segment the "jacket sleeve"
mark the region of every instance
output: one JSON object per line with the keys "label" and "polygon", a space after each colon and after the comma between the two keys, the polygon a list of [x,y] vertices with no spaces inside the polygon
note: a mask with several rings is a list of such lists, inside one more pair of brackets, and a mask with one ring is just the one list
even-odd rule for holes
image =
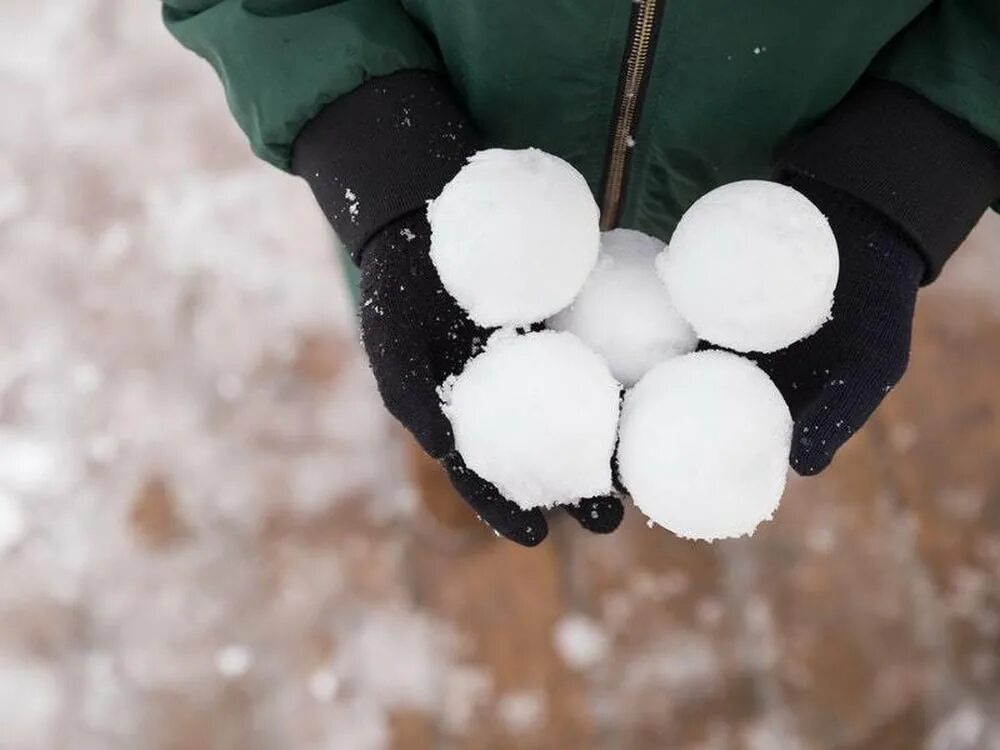
{"label": "jacket sleeve", "polygon": [[923,256],[926,266],[925,283],[933,280],[991,203],[1000,199],[1000,0],[937,0],[884,48],[858,86],[810,130],[793,139],[778,156],[778,175],[799,174],[816,179],[864,202],[897,225]]}
{"label": "jacket sleeve", "polygon": [[936,0],[905,30],[888,45],[874,62],[870,72],[877,77],[896,82],[918,93],[934,104],[972,125],[975,129],[1000,145],[1000,2],[996,0]]}
{"label": "jacket sleeve", "polygon": [[440,70],[440,63],[431,43],[396,0],[163,0],[163,19],[172,36],[211,64],[223,82],[229,106],[256,154],[280,168],[290,170],[292,144],[304,124],[329,103],[370,79],[406,69]]}

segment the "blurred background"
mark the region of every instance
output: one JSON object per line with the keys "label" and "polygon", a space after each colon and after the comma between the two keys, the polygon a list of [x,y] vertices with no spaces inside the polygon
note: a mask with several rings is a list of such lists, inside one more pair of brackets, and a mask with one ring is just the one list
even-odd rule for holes
{"label": "blurred background", "polygon": [[383,414],[362,356],[328,231],[304,185],[253,159],[228,114],[215,74],[166,35],[153,0],[1,0],[0,7],[0,662],[1,750],[345,750],[485,748],[712,750],[992,750],[1000,745],[1000,222],[989,218],[919,303],[911,371],[871,424],[820,479],[794,480],[777,518],[752,539],[711,545],[682,542],[631,513],[617,535],[599,539],[557,522],[548,543],[530,552],[496,539],[452,506],[438,477],[412,465],[407,441]]}

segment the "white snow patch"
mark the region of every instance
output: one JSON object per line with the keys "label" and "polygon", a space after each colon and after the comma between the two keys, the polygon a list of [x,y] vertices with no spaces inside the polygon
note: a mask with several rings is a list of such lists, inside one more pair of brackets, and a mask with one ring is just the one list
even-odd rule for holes
{"label": "white snow patch", "polygon": [[340,686],[340,681],[336,674],[331,669],[317,669],[310,677],[308,683],[308,689],[313,698],[319,702],[327,702],[333,699],[336,695]]}
{"label": "white snow patch", "polygon": [[218,672],[223,676],[229,678],[237,678],[246,674],[252,666],[254,656],[246,646],[239,644],[230,644],[218,651],[215,657],[215,665]]}
{"label": "white snow patch", "polygon": [[429,711],[437,706],[443,694],[448,676],[446,655],[454,649],[454,635],[446,625],[419,613],[388,610],[370,610],[338,647],[333,669],[343,687],[364,695],[386,708],[409,708]]}
{"label": "white snow patch", "polygon": [[500,719],[505,726],[511,733],[520,734],[529,733],[542,725],[545,719],[547,711],[547,702],[545,693],[540,690],[523,690],[502,695],[497,702],[497,712]]}
{"label": "white snow patch", "polygon": [[689,697],[703,696],[714,690],[722,678],[722,667],[715,648],[710,640],[694,632],[673,631],[670,635],[646,648],[626,665],[624,680],[629,690],[647,690],[668,689],[681,692]]}
{"label": "white snow patch", "polygon": [[564,616],[556,624],[554,632],[554,642],[557,652],[565,663],[573,669],[582,670],[592,668],[605,659],[611,645],[608,636],[596,621],[582,614],[572,613]]}
{"label": "white snow patch", "polygon": [[26,494],[46,489],[58,470],[65,470],[66,466],[61,466],[61,450],[53,442],[11,430],[0,430],[0,485],[17,492]]}
{"label": "white snow patch", "polygon": [[976,750],[984,746],[980,744],[988,722],[979,707],[970,703],[965,703],[958,706],[934,727],[927,741],[926,750]]}
{"label": "white snow patch", "polygon": [[39,660],[0,659],[0,744],[14,748],[41,748],[50,746],[63,701],[63,690],[56,671]]}

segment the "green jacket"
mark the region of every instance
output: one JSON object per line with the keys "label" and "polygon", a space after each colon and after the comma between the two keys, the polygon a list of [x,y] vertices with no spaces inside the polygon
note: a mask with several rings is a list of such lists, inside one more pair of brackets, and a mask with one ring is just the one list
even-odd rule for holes
{"label": "green jacket", "polygon": [[[474,121],[489,143],[509,147],[537,146],[573,162],[607,206],[619,151],[628,150],[628,170],[621,166],[621,205],[615,208],[616,222],[668,238],[682,210],[707,190],[727,181],[769,174],[779,144],[819,120],[866,74],[902,83],[1000,143],[1000,0],[600,0],[164,0],[166,26],[183,44],[210,61],[223,81],[230,107],[258,155],[287,170],[292,143],[302,126],[326,104],[370,78],[410,68],[444,71],[458,89]],[[621,133],[632,97],[643,105]]]}

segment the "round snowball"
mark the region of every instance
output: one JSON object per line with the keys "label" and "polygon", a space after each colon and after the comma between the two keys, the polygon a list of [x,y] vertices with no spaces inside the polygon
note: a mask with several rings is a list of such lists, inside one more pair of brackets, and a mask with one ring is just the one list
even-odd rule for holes
{"label": "round snowball", "polygon": [[626,396],[621,418],[618,458],[621,480],[639,509],[656,523],[682,537],[709,540],[742,536],[750,533],[776,510],[785,486],[792,431],[792,419],[783,398],[768,376],[750,361],[728,352],[704,351],[672,359],[653,368]]}
{"label": "round snowball", "polygon": [[494,335],[484,352],[472,360],[444,389],[444,410],[452,424],[457,448],[469,468],[496,485],[503,495],[527,510],[607,494],[612,488],[611,461],[615,446],[619,411],[619,386],[601,359],[570,333],[543,331],[522,336]]}
{"label": "round snowball", "polygon": [[816,332],[829,318],[839,271],[838,245],[824,215],[804,196],[792,188],[773,182],[753,180],[727,184],[703,196],[683,215],[671,240],[669,250],[658,259],[658,267],[677,309],[691,323],[700,338],[737,351],[774,352]]}
{"label": "round snowball", "polygon": [[597,263],[583,289],[572,305],[549,320],[548,328],[572,332],[604,358],[616,378],[627,387],[633,385],[654,365],[669,358],[693,351],[698,342],[693,330],[671,304],[667,289],[657,274],[655,260],[664,247],[664,242],[634,230],[618,229],[603,234]]}
{"label": "round snowball", "polygon": [[537,149],[517,150],[492,149],[476,153],[427,209],[432,233],[430,255],[444,286],[476,323],[485,326],[522,326],[542,321],[569,304],[578,293],[596,262],[600,241],[599,210],[584,178],[569,163]]}

